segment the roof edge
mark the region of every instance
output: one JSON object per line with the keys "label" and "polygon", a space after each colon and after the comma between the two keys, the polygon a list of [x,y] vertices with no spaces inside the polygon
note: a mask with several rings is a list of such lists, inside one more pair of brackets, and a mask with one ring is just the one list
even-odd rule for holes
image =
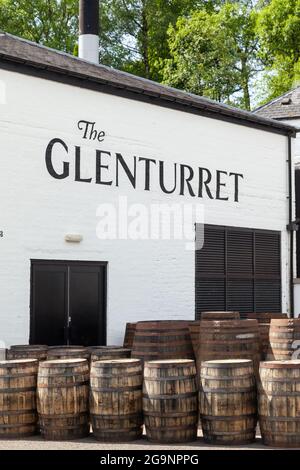
{"label": "roof edge", "polygon": [[[0,37],[4,36],[39,49],[43,49],[59,55],[70,61],[88,64],[89,69],[103,69],[111,71],[121,77],[131,78],[134,82],[132,86],[115,80],[104,79],[91,74],[68,69],[58,65],[51,65],[41,61],[30,60],[20,57],[13,53],[0,51],[0,68],[12,68],[17,72],[21,70],[28,74],[81,87],[96,89],[100,87],[102,92],[107,92],[118,95],[122,94],[131,99],[137,99],[168,107],[179,108],[183,111],[229,121],[238,124],[261,129],[286,135],[295,136],[300,129],[273,119],[262,117],[253,113],[219,103],[209,99],[173,88],[121,71],[105,66],[90,63],[72,55],[5,33],[0,33]],[[143,84],[154,85],[158,88],[159,92],[155,92],[143,87]]]}

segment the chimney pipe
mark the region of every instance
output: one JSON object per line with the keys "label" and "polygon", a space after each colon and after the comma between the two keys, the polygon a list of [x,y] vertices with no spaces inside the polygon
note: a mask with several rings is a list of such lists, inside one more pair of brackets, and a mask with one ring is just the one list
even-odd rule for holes
{"label": "chimney pipe", "polygon": [[79,0],[79,57],[88,61],[99,64],[99,0]]}

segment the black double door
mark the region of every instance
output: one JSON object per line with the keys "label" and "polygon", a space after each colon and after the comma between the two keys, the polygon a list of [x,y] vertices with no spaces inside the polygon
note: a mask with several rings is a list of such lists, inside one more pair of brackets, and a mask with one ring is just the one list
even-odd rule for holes
{"label": "black double door", "polygon": [[67,261],[51,261],[31,260],[31,303],[30,344],[67,345],[101,345],[106,343],[106,263]]}

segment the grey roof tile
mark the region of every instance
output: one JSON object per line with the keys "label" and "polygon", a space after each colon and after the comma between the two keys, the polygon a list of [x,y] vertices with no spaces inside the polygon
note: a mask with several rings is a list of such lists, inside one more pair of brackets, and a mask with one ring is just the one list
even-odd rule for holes
{"label": "grey roof tile", "polygon": [[31,70],[47,72],[46,78],[55,80],[59,74],[61,81],[68,82],[69,76],[82,82],[77,86],[87,86],[91,82],[98,85],[102,92],[111,89],[125,89],[131,99],[141,99],[146,98],[153,104],[171,107],[175,104],[183,111],[200,114],[219,119],[229,120],[239,124],[261,128],[270,131],[286,134],[295,134],[295,127],[260,116],[259,111],[255,114],[216,102],[206,98],[179,90],[105,66],[91,63],[68,54],[4,33],[0,33],[0,67],[22,64]]}
{"label": "grey roof tile", "polygon": [[254,111],[255,114],[263,117],[275,119],[280,120],[300,118],[300,86],[298,86],[281,96],[260,107]]}

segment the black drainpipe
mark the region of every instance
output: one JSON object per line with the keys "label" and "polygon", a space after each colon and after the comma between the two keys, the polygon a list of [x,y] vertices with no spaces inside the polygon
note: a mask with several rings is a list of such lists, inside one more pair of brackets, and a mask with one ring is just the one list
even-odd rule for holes
{"label": "black drainpipe", "polygon": [[291,318],[294,318],[294,240],[293,217],[293,180],[292,180],[294,172],[293,171],[292,157],[291,144],[291,134],[288,137],[288,161],[289,183],[289,216],[290,238],[290,287],[290,314]]}

